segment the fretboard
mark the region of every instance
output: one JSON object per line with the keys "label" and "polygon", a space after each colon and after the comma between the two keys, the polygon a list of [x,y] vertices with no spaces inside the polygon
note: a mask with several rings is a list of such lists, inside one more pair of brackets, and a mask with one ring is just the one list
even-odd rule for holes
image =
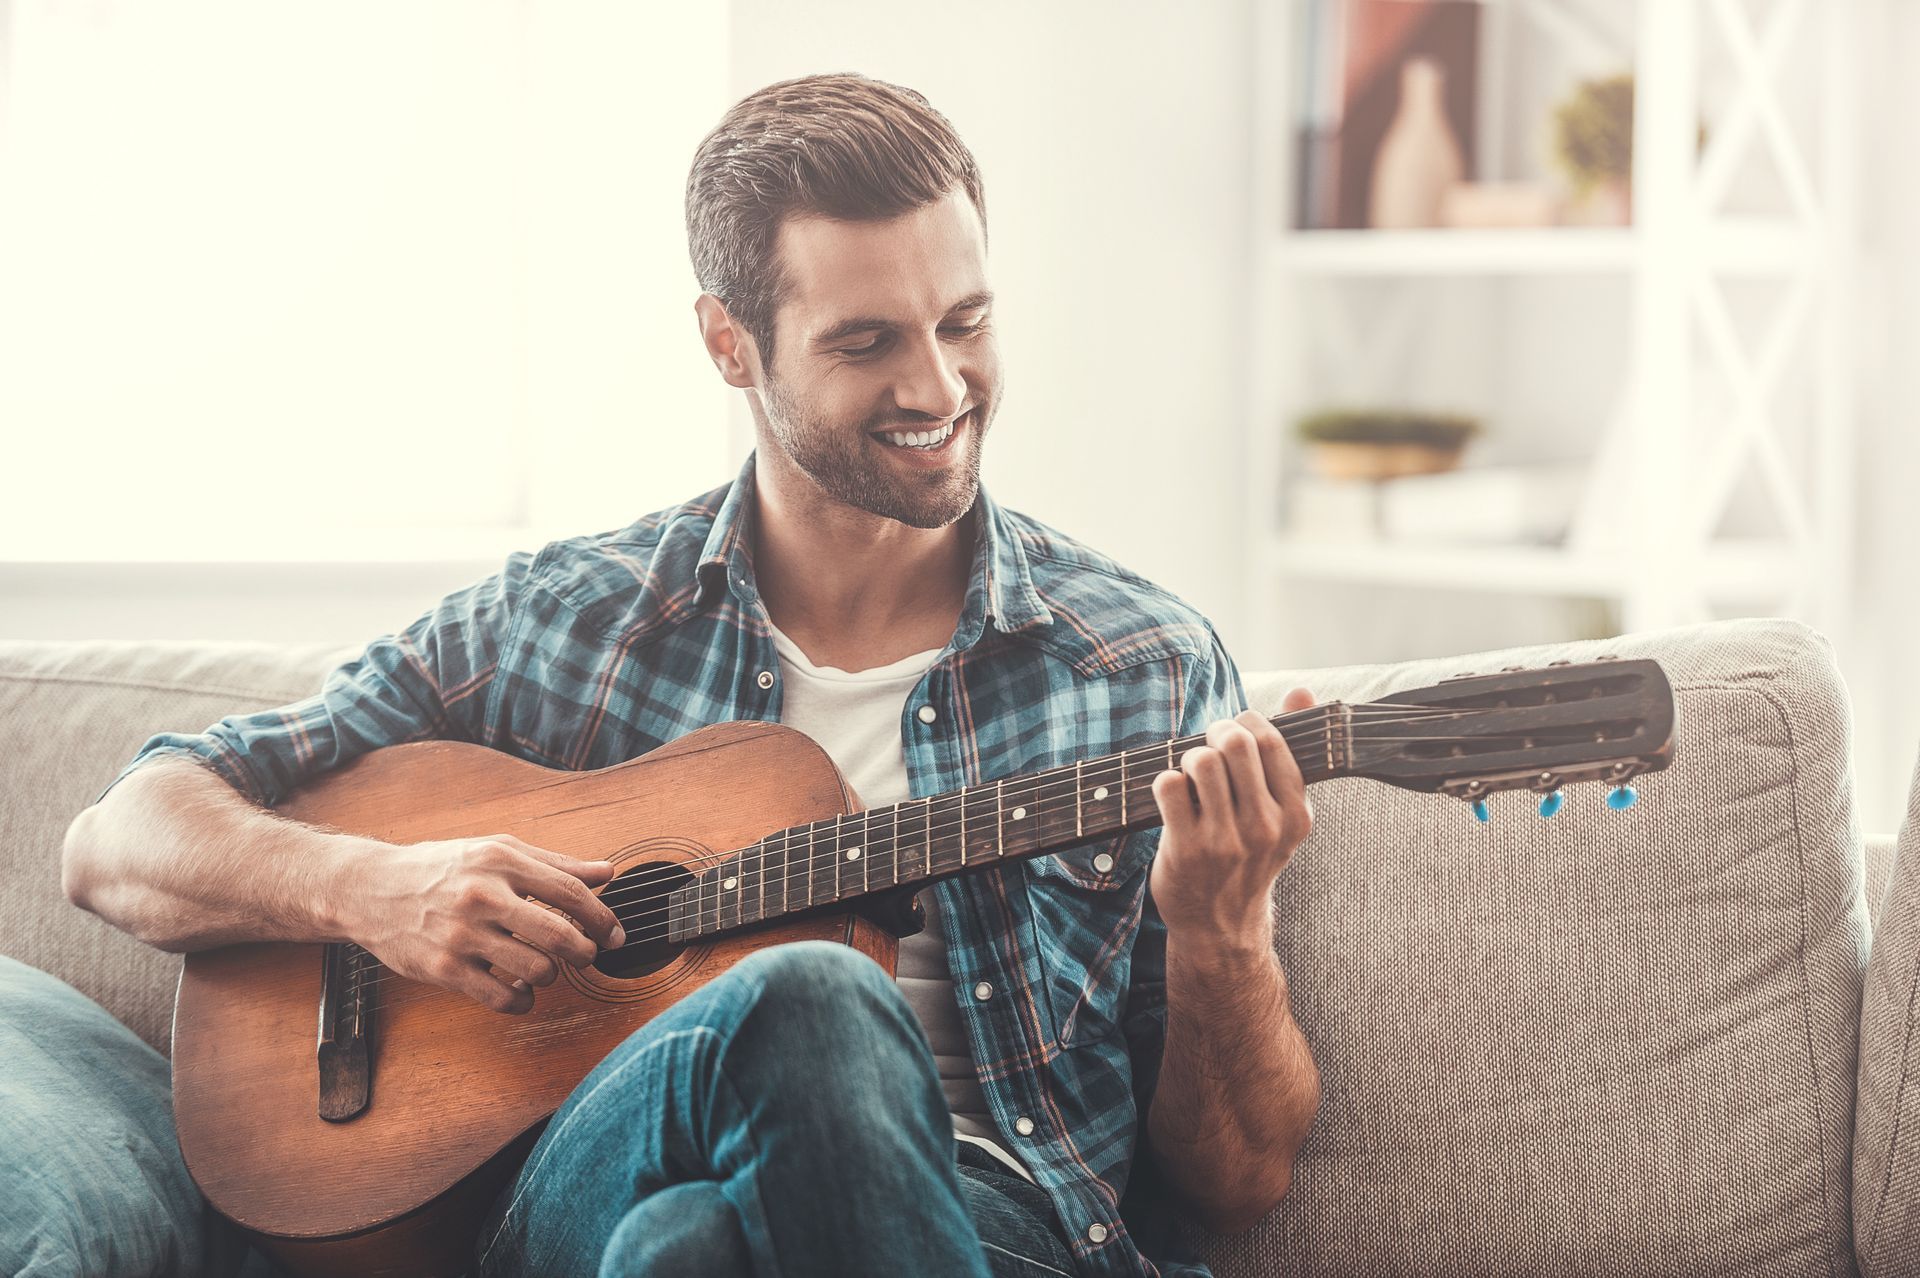
{"label": "fretboard", "polygon": [[[913,888],[981,867],[1056,852],[1162,824],[1151,786],[1160,772],[1178,769],[1184,752],[1207,743],[1204,735],[1193,735],[780,830],[725,859],[669,895],[668,940],[680,942],[900,888]],[[1332,730],[1342,706],[1331,704],[1273,717],[1309,782],[1341,772],[1344,734]]]}

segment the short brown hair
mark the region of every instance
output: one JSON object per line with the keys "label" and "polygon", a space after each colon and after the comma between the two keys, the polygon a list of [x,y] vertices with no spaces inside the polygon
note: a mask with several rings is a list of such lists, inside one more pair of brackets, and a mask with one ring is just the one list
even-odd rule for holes
{"label": "short brown hair", "polygon": [[768,369],[773,361],[774,319],[791,286],[774,255],[781,220],[794,215],[820,215],[844,221],[885,220],[943,199],[958,183],[977,209],[985,236],[986,214],[981,176],[973,156],[948,121],[914,90],[852,73],[806,75],[768,85],[736,103],[697,149],[687,182],[685,208],[692,264],[701,289],[716,296],[753,338]]}

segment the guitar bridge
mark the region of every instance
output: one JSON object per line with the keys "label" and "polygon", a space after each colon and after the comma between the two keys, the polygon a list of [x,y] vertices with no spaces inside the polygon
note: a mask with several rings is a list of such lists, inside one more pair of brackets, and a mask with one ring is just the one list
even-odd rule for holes
{"label": "guitar bridge", "polygon": [[371,982],[367,980],[370,957],[355,943],[333,943],[325,946],[316,1056],[318,1079],[317,1115],[325,1121],[342,1122],[357,1116],[370,1104],[372,1007]]}

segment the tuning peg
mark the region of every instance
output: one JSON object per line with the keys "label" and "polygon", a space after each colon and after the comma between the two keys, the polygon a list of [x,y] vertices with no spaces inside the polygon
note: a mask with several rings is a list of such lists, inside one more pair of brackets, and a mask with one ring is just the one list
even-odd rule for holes
{"label": "tuning peg", "polygon": [[1542,818],[1549,818],[1557,814],[1563,808],[1565,801],[1564,790],[1556,788],[1543,797],[1539,805],[1539,813]]}
{"label": "tuning peg", "polygon": [[1471,807],[1474,815],[1480,822],[1485,823],[1489,822],[1491,818],[1490,808],[1485,798],[1480,798],[1472,801]]}
{"label": "tuning peg", "polygon": [[1605,802],[1609,808],[1616,811],[1623,811],[1633,806],[1639,800],[1639,793],[1632,785],[1621,784],[1608,791]]}

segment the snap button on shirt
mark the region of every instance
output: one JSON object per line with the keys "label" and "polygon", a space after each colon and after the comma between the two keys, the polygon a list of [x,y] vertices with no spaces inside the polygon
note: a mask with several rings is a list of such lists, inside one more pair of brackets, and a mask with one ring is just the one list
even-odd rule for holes
{"label": "snap button on shirt", "polygon": [[1095,856],[1092,863],[1095,870],[1103,874],[1110,872],[1114,865],[1114,858],[1109,853],[1100,853]]}
{"label": "snap button on shirt", "polygon": [[1109,1232],[1106,1226],[1097,1222],[1090,1225],[1087,1231],[1087,1236],[1090,1241],[1096,1244],[1102,1243],[1107,1239]]}
{"label": "snap button on shirt", "polygon": [[757,680],[758,685],[762,690],[772,688],[775,678],[772,672],[764,670],[758,673]]}
{"label": "snap button on shirt", "polygon": [[930,705],[922,705],[917,712],[917,717],[922,723],[931,724],[935,722],[938,716],[935,708]]}
{"label": "snap button on shirt", "polygon": [[975,985],[973,993],[977,1001],[986,1001],[992,997],[993,987],[989,982],[982,981]]}

